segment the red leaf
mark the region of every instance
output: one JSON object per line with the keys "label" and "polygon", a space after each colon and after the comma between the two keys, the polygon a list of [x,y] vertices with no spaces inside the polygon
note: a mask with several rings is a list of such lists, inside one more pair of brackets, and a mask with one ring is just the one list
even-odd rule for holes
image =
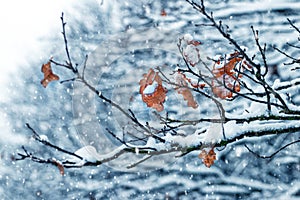
{"label": "red leaf", "polygon": [[46,88],[49,82],[50,83],[52,81],[59,80],[59,76],[58,76],[52,72],[50,60],[48,63],[44,64],[43,63],[41,70],[43,74],[44,72],[44,78],[45,79],[41,80],[41,84]]}
{"label": "red leaf", "polygon": [[145,77],[144,78],[140,80],[139,85],[140,83],[140,91],[139,91],[142,96],[142,100],[146,103],[148,107],[151,107],[157,110],[158,112],[163,111],[164,107],[163,104],[165,101],[167,90],[167,89],[162,86],[162,80],[160,76],[159,77],[158,72],[155,72],[152,68],[150,69],[149,69],[148,73],[143,75]]}

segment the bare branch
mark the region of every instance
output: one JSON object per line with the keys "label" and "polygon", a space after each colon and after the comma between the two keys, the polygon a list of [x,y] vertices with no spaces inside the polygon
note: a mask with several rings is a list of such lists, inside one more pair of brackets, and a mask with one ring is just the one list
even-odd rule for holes
{"label": "bare branch", "polygon": [[72,68],[73,73],[78,73],[78,72],[77,68],[73,67],[72,61],[70,55],[68,45],[66,33],[65,26],[66,26],[66,22],[64,20],[64,14],[63,12],[61,16],[62,28],[62,34],[64,39],[65,49],[67,56],[68,60],[67,65],[70,66],[71,70]]}
{"label": "bare branch", "polygon": [[294,141],[285,145],[270,155],[269,156],[263,155],[261,155],[255,152],[249,148],[246,144],[244,145],[247,149],[250,152],[259,158],[265,159],[269,159],[273,157],[281,151],[289,146],[294,144],[300,142],[300,138],[299,140]]}
{"label": "bare branch", "polygon": [[41,139],[40,135],[27,123],[26,122],[26,126],[32,131],[34,139],[45,145],[55,149],[63,153],[79,158],[81,161],[83,158],[79,156],[72,152],[68,151],[53,144],[48,141]]}

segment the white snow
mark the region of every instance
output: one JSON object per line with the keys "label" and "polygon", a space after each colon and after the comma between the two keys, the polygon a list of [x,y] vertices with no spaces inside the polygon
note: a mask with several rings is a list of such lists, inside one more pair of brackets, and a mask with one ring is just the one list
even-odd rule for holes
{"label": "white snow", "polygon": [[200,60],[200,53],[198,47],[192,44],[189,44],[189,46],[188,44],[184,50],[184,55],[186,55],[186,58],[187,56],[189,62],[193,64],[195,64],[199,62]]}
{"label": "white snow", "polygon": [[[224,67],[225,63],[224,61],[218,61],[220,62],[216,62],[214,66],[216,70],[217,69],[220,69]],[[217,60],[218,60],[221,58],[219,57]]]}
{"label": "white snow", "polygon": [[202,139],[204,143],[214,143],[218,142],[223,138],[222,131],[222,124],[218,123],[219,124],[211,124],[206,132],[207,133],[205,133],[200,136],[204,137]]}
{"label": "white snow", "polygon": [[120,145],[122,146],[117,147],[113,150],[110,152],[106,154],[102,154],[98,153],[95,147],[88,145],[81,148],[74,152],[76,155],[80,156],[86,161],[91,162],[102,161],[112,159],[126,147],[125,145]]}
{"label": "white snow", "polygon": [[193,36],[190,34],[188,33],[184,35],[183,38],[186,42],[192,41],[193,40]]}
{"label": "white snow", "polygon": [[143,92],[143,94],[148,95],[150,95],[154,93],[158,85],[158,84],[155,80],[151,85],[147,85]]}
{"label": "white snow", "polygon": [[241,48],[244,52],[248,51],[248,47],[244,46],[240,46]]}
{"label": "white snow", "polygon": [[97,161],[98,154],[95,148],[96,147],[90,146],[85,146],[81,148],[74,152],[77,155],[85,159],[86,161],[93,162]]}
{"label": "white snow", "polygon": [[43,141],[49,141],[48,137],[45,135],[40,135],[40,139]]}
{"label": "white snow", "polygon": [[185,136],[174,136],[168,133],[163,139],[167,140],[165,141],[171,144],[176,144],[180,147],[185,147],[196,146],[200,144],[201,140],[198,136],[197,134],[193,134]]}

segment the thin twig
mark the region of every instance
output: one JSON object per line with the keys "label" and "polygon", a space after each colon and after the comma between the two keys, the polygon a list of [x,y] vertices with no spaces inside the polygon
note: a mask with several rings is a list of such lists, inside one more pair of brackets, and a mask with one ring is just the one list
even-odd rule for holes
{"label": "thin twig", "polygon": [[77,68],[74,68],[72,62],[69,51],[67,39],[65,27],[66,26],[66,22],[64,22],[64,14],[63,12],[61,16],[62,28],[62,34],[64,39],[65,49],[67,56],[68,60],[67,65],[69,65],[70,66],[72,70],[75,74],[78,73]]}
{"label": "thin twig", "polygon": [[89,55],[86,55],[83,67],[82,74],[82,76],[83,80],[85,77],[85,72],[87,64],[88,56]]}
{"label": "thin twig", "polygon": [[289,146],[296,143],[300,142],[300,138],[299,140],[297,140],[287,144],[276,151],[270,155],[269,156],[263,155],[261,155],[255,152],[249,148],[246,144],[244,145],[247,149],[247,150],[259,158],[265,159],[269,159],[273,157],[278,153]]}
{"label": "thin twig", "polygon": [[294,24],[288,17],[287,19],[288,21],[293,28],[299,33],[300,33],[300,29],[294,25]]}
{"label": "thin twig", "polygon": [[82,160],[84,159],[80,156],[72,152],[68,151],[53,144],[48,141],[44,140],[42,140],[39,134],[27,123],[26,124],[27,128],[29,128],[34,135],[34,139],[35,139],[41,143],[52,148],[56,149],[56,150],[72,156],[79,158],[81,160]]}

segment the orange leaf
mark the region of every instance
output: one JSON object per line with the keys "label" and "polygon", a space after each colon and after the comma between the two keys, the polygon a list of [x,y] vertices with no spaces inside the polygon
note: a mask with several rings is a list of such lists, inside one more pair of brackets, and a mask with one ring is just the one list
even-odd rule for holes
{"label": "orange leaf", "polygon": [[44,78],[45,79],[41,80],[41,84],[46,88],[49,82],[50,83],[52,81],[59,80],[59,76],[58,76],[52,72],[50,60],[48,63],[44,64],[43,63],[41,70],[43,74],[44,72]]}
{"label": "orange leaf", "polygon": [[192,93],[188,87],[188,83],[187,82],[188,80],[185,75],[179,72],[176,75],[175,79],[175,83],[179,85],[179,86],[174,89],[185,98],[183,99],[186,100],[188,104],[188,106],[194,108],[195,110],[198,106],[197,102],[195,101],[193,96]]}
{"label": "orange leaf", "polygon": [[140,83],[140,91],[139,91],[142,96],[142,100],[146,103],[148,107],[151,107],[157,110],[158,112],[163,111],[164,107],[163,104],[165,101],[167,90],[167,89],[162,86],[162,80],[160,76],[159,77],[158,72],[155,72],[152,68],[150,69],[149,69],[148,73],[143,75],[145,77],[144,78],[140,80],[139,85]]}
{"label": "orange leaf", "polygon": [[202,151],[198,156],[201,160],[202,158],[202,162],[206,165],[205,166],[209,168],[213,165],[215,160],[216,160],[216,154],[213,149],[213,147],[208,153],[204,150],[202,150]]}

